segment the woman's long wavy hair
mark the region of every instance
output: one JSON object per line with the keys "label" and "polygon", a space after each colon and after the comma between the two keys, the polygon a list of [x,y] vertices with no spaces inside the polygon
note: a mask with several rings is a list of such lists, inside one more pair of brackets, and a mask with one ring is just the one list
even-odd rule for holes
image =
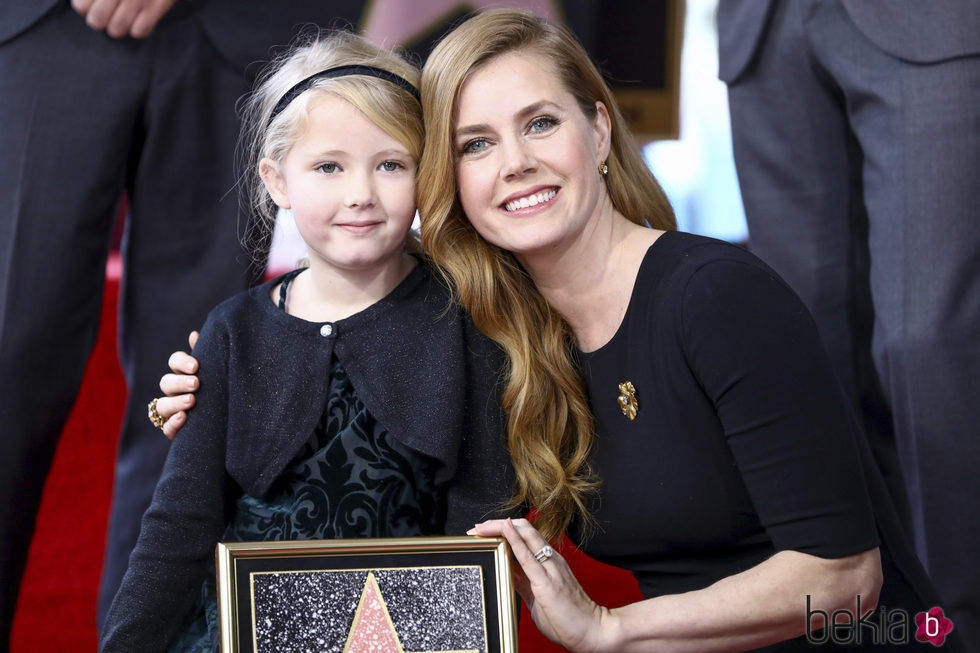
{"label": "woman's long wavy hair", "polygon": [[471,312],[478,327],[503,347],[509,357],[509,376],[502,400],[508,415],[509,448],[518,479],[513,505],[529,504],[537,507],[537,527],[548,540],[562,534],[576,516],[590,524],[589,504],[598,482],[588,462],[595,432],[583,380],[572,358],[574,337],[564,318],[548,304],[512,253],[485,241],[465,216],[457,192],[454,138],[460,89],[468,76],[494,58],[516,50],[550,59],[564,84],[590,121],[596,117],[596,100],[604,103],[610,114],[612,129],[606,183],[613,208],[635,223],[668,230],[675,227],[673,212],[662,190],[646,166],[604,79],[578,41],[565,29],[521,10],[499,9],[476,14],[447,35],[432,52],[423,68],[421,91],[427,133],[419,170],[418,192],[423,246],[448,276],[462,304]]}
{"label": "woman's long wavy hair", "polygon": [[[281,163],[295,143],[305,132],[312,103],[328,94],[346,100],[363,113],[375,124],[403,145],[417,162],[420,158],[424,131],[420,104],[412,94],[395,84],[369,76],[354,75],[318,80],[291,102],[270,122],[274,107],[292,86],[317,72],[345,65],[362,64],[384,69],[401,77],[417,88],[419,84],[420,70],[396,52],[379,47],[362,37],[344,30],[314,30],[302,33],[288,50],[269,63],[259,75],[253,92],[245,97],[239,108],[242,115],[243,130],[239,145],[239,158],[242,213],[252,216],[244,243],[270,243],[278,209],[259,176],[259,162],[265,157]],[[419,251],[418,235],[410,231],[406,240],[406,250]],[[249,251],[255,263],[264,269],[265,248]]]}

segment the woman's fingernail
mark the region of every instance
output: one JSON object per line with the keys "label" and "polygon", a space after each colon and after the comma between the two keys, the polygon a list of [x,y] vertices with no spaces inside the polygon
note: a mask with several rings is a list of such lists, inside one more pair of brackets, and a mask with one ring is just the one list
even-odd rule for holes
{"label": "woman's fingernail", "polygon": [[476,529],[474,528],[472,528],[467,531],[466,532],[467,535],[476,535]]}

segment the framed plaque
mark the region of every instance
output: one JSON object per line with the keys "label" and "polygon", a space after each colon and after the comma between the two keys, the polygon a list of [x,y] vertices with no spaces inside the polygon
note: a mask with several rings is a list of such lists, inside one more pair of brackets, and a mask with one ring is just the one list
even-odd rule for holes
{"label": "framed plaque", "polygon": [[217,549],[217,577],[221,648],[224,653],[287,653],[308,651],[346,653],[381,651],[396,653],[517,653],[517,636],[514,595],[510,575],[509,549],[503,538],[451,537],[218,543]]}

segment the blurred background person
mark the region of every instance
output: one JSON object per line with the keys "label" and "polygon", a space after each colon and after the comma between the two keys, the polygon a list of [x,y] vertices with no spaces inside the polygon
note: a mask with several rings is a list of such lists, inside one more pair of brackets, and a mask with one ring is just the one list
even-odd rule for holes
{"label": "blurred background person", "polygon": [[728,84],[735,158],[752,248],[794,287],[815,317],[839,377],[856,406],[896,503],[904,510],[919,555],[943,597],[943,607],[972,650],[980,650],[980,569],[973,559],[980,547],[980,516],[973,505],[980,489],[975,467],[980,458],[980,408],[974,389],[980,374],[980,146],[980,2],[960,0],[924,4],[913,0],[797,0],[784,2],[720,0],[720,77]]}

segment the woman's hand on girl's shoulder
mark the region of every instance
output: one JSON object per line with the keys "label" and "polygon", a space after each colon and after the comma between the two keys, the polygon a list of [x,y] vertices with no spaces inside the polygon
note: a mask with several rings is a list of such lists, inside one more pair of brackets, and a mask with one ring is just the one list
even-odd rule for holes
{"label": "woman's hand on girl's shoulder", "polygon": [[[171,373],[165,374],[160,381],[160,388],[165,396],[157,399],[156,410],[166,421],[162,429],[166,437],[172,440],[186,422],[188,412],[195,404],[194,393],[198,390],[199,381],[196,375],[199,363],[191,354],[181,351],[172,353],[168,361]],[[199,334],[195,331],[190,334],[188,341],[192,350],[196,342]]]}

